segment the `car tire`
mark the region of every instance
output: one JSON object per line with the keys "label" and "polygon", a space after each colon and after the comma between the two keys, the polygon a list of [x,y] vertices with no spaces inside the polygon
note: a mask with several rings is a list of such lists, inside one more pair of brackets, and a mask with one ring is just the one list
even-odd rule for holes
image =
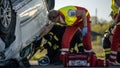
{"label": "car tire", "polygon": [[45,0],[46,2],[47,9],[48,11],[54,8],[55,4],[55,0]]}
{"label": "car tire", "polygon": [[14,10],[12,9],[12,5],[10,0],[0,0],[0,36],[5,43],[6,47],[5,45],[5,48],[9,47],[11,43],[15,40],[15,32],[16,18],[16,14]]}
{"label": "car tire", "polygon": [[19,66],[19,62],[15,59],[8,59],[10,60],[6,60],[5,66],[2,67],[5,67],[14,68],[18,68]]}

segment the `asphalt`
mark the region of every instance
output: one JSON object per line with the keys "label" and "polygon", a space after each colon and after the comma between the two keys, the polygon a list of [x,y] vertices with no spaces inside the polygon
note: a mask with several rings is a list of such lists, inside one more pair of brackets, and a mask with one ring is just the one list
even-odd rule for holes
{"label": "asphalt", "polygon": [[120,68],[120,66],[115,66],[103,67],[65,67],[62,65],[54,65],[42,66],[37,65],[33,65],[29,68]]}
{"label": "asphalt", "polygon": [[120,68],[120,66],[114,66],[102,67],[64,67],[64,65],[55,65],[51,64],[46,66],[42,66],[38,65],[37,61],[30,61],[31,66],[28,68]]}
{"label": "asphalt", "polygon": [[29,68],[64,68],[64,66],[62,65],[54,65],[42,66],[37,65],[33,65]]}

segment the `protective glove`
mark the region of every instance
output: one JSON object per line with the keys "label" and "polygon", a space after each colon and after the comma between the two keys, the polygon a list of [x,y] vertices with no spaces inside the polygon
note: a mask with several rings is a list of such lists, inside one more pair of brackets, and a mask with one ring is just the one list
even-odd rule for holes
{"label": "protective glove", "polygon": [[87,27],[85,26],[82,31],[82,35],[85,36],[87,33]]}

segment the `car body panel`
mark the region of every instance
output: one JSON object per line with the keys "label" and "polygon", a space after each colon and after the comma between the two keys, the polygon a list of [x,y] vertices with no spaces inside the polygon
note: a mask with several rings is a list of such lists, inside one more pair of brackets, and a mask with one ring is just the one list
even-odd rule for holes
{"label": "car body panel", "polygon": [[[20,53],[23,49],[24,48],[29,45],[34,41],[36,40],[36,37],[40,36],[40,34],[44,29],[43,30],[44,26],[50,21],[47,19],[47,15],[48,11],[45,1],[46,0],[11,0],[11,2],[13,7],[13,11],[14,10],[16,14],[16,18],[15,33],[15,39],[10,45],[4,52],[5,52],[5,60],[13,58],[17,58],[17,60],[19,60],[23,58],[23,57],[20,56]],[[3,49],[5,48],[4,46]],[[2,61],[1,59],[0,61]]]}
{"label": "car body panel", "polygon": [[40,34],[40,31],[48,21],[47,18],[46,14],[47,16],[47,9],[45,8],[46,6],[44,2],[41,2],[44,0],[32,0],[32,1],[28,3],[28,4],[21,8],[22,9],[17,10],[17,15],[18,15],[20,19],[19,18],[20,26],[21,30],[22,42],[27,44],[28,45],[33,39],[31,38],[34,38],[38,35],[36,34]]}
{"label": "car body panel", "polygon": [[[26,47],[28,45],[35,40],[37,36],[39,36],[41,32],[43,27],[44,27],[47,22],[48,24],[47,14],[47,10],[44,0],[27,0],[30,2],[27,2],[27,5],[25,5],[19,9],[16,10],[17,14],[18,17],[17,22],[16,24],[20,24],[19,28],[18,28],[19,30],[14,33],[19,33],[21,34],[16,34],[17,37],[17,35],[22,37],[18,38],[20,42],[21,41],[20,43],[22,43],[22,48]],[[21,32],[18,32],[19,31]]]}

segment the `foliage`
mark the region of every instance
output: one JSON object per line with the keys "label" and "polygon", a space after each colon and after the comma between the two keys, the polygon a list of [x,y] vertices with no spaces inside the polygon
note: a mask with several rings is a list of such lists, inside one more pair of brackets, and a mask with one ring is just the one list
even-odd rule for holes
{"label": "foliage", "polygon": [[92,45],[96,45],[100,44],[100,36],[97,36],[97,39],[94,41],[92,41]]}
{"label": "foliage", "polygon": [[92,41],[92,45],[93,49],[96,54],[97,57],[100,58],[105,58],[105,53],[103,48],[101,44],[101,43],[100,39],[101,41],[103,37],[105,31],[109,29],[109,27],[112,23],[114,21],[111,21],[107,23],[100,23],[92,25],[91,29],[93,29],[91,30],[101,34],[103,36],[97,36],[97,39],[94,41]]}
{"label": "foliage", "polygon": [[109,27],[112,23],[114,21],[111,21],[107,23],[100,23],[92,25],[92,29],[91,27],[92,31],[93,31],[97,32],[103,35],[104,33]]}

